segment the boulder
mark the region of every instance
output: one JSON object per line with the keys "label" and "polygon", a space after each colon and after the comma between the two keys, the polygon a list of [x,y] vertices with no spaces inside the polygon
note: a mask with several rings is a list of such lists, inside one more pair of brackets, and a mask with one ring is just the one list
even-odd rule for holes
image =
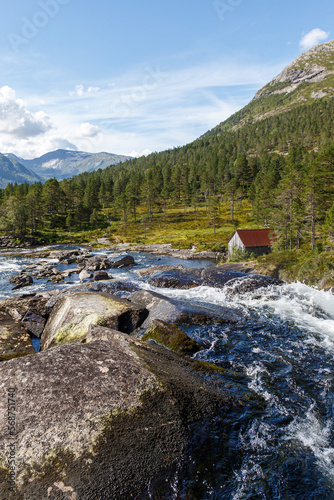
{"label": "boulder", "polygon": [[109,327],[126,333],[130,333],[136,328],[140,326],[147,316],[147,312],[145,308],[136,306],[125,300],[105,293],[87,292],[78,292],[73,294],[63,295],[55,305],[45,327],[42,337],[41,346],[42,351],[62,344],[81,341],[86,337],[90,324],[94,324]]}
{"label": "boulder", "polygon": [[158,272],[165,271],[183,270],[187,269],[184,266],[180,265],[175,266],[171,265],[156,265],[146,268],[138,269],[136,272],[139,277],[145,276],[148,275],[152,275]]}
{"label": "boulder", "polygon": [[14,280],[15,285],[12,290],[16,290],[25,287],[30,286],[33,282],[33,278],[29,275],[21,275],[23,276],[19,276]]}
{"label": "boulder", "polygon": [[7,312],[13,319],[22,320],[25,315],[29,312],[33,313],[39,316],[46,318],[48,314],[46,304],[55,293],[56,292],[45,292],[34,294],[29,295],[15,296],[1,301],[1,309]]}
{"label": "boulder", "polygon": [[24,317],[22,321],[29,333],[31,333],[37,337],[40,338],[44,329],[45,323],[46,323],[46,319],[30,311],[28,311]]}
{"label": "boulder", "polygon": [[87,271],[88,270],[85,270],[85,269],[80,272],[79,277],[80,281],[84,281],[85,280],[90,279],[92,278],[92,274]]}
{"label": "boulder", "polygon": [[212,287],[217,288],[222,288],[229,281],[236,278],[242,278],[250,276],[246,273],[239,271],[223,268],[225,267],[210,267],[202,270],[203,285]]}
{"label": "boulder", "polygon": [[187,355],[195,354],[197,352],[201,349],[201,345],[187,335],[175,324],[170,324],[160,320],[153,320],[142,338],[143,341],[152,340],[180,354]]}
{"label": "boulder", "polygon": [[203,281],[200,276],[200,271],[183,269],[175,269],[173,270],[163,271],[157,272],[150,276],[146,281],[151,285],[157,287],[163,288],[167,288],[188,289],[200,286]]}
{"label": "boulder", "polygon": [[204,325],[218,323],[237,323],[243,319],[243,315],[239,310],[221,306],[192,304],[188,302],[185,302],[167,297],[154,292],[141,290],[130,295],[129,300],[141,307],[145,307],[149,312],[149,316],[140,327],[147,330],[152,320],[156,319],[164,321],[168,323],[185,324],[191,324]]}
{"label": "boulder", "polygon": [[[0,368],[0,498],[8,500],[39,499],[64,500],[173,498],[173,481],[185,449],[191,454],[195,435],[195,425],[228,411],[238,412],[244,404],[226,394],[223,382],[217,376],[214,384],[209,385],[208,380],[194,369],[191,362],[162,347],[143,342],[117,332],[112,340],[66,345],[22,359],[16,359],[3,363]],[[16,415],[15,463],[16,481],[13,490],[9,479],[11,455],[8,451],[8,388],[15,388],[10,394],[15,401]],[[196,443],[197,451],[201,443]],[[202,450],[205,456],[205,444]]]}
{"label": "boulder", "polygon": [[132,267],[136,264],[133,257],[128,255],[126,255],[126,256],[117,261],[113,262],[111,266],[111,268],[117,268]]}
{"label": "boulder", "polygon": [[112,279],[112,277],[105,271],[95,271],[94,274],[94,278],[93,276],[94,281],[100,281]]}
{"label": "boulder", "polygon": [[103,270],[110,269],[112,266],[112,262],[108,259],[106,255],[95,255],[91,257],[84,261],[84,266],[86,270],[91,271]]}
{"label": "boulder", "polygon": [[54,295],[48,300],[46,304],[46,308],[49,315],[53,308],[58,301],[65,295],[81,292],[87,291],[92,292],[102,292],[114,295],[123,298],[140,289],[137,285],[127,283],[119,281],[104,281],[98,282],[88,281],[90,282],[83,283],[76,285],[71,286],[65,290],[56,290]]}
{"label": "boulder", "polygon": [[0,361],[6,361],[13,358],[24,356],[35,353],[35,350],[32,345],[30,336],[26,328],[19,321],[15,320],[2,309],[0,309]]}

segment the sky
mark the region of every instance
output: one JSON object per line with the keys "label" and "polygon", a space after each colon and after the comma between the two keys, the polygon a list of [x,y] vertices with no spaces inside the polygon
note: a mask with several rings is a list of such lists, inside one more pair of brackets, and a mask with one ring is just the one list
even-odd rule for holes
{"label": "sky", "polygon": [[247,104],[258,90],[305,50],[334,38],[334,0],[323,0],[321,4],[305,0],[271,2],[262,0],[171,0],[167,2],[147,0],[18,0],[2,1],[0,24],[0,153],[13,153],[25,159],[37,157],[60,148],[91,152],[106,152],[136,156],[175,147],[189,143],[220,123]]}

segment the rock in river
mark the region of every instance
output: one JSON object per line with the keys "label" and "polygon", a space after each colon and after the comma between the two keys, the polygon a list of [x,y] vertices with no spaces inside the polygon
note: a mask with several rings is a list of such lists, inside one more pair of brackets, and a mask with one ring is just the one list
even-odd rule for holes
{"label": "rock in river", "polygon": [[[6,362],[0,365],[0,498],[10,500],[60,499],[65,500],[173,498],[171,485],[186,446],[192,442],[192,423],[229,411],[239,404],[225,393],[221,381],[211,385],[193,367],[193,363],[162,347],[149,344],[116,332],[108,342],[98,340],[88,344],[69,344],[31,356]],[[16,486],[12,492],[9,478],[11,450],[8,454],[8,390],[11,386],[15,390],[16,418],[15,460]]]}
{"label": "rock in river", "polygon": [[42,335],[41,348],[42,351],[61,344],[72,342],[79,342],[86,336],[90,324],[105,326],[127,333],[129,333],[142,324],[147,315],[146,309],[142,307],[138,307],[126,300],[105,293],[85,292],[79,292],[62,296],[55,305],[49,318]]}
{"label": "rock in river", "polygon": [[130,295],[129,300],[138,306],[145,307],[149,312],[149,316],[142,325],[143,330],[148,328],[152,320],[156,319],[164,321],[168,323],[205,325],[216,323],[236,323],[242,319],[243,315],[239,310],[210,304],[193,304],[170,298],[154,292],[141,290]]}

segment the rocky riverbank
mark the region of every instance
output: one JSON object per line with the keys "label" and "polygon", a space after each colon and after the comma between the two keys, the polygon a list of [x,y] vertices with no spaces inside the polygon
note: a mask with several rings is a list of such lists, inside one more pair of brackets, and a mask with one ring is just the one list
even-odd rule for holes
{"label": "rocky riverbank", "polygon": [[[112,260],[101,254],[95,256],[83,250],[51,251],[46,256],[59,261],[51,265],[47,262],[29,265],[19,277],[67,277],[57,268],[65,263],[76,266],[76,272],[92,273],[82,284],[59,290],[20,296],[0,301],[1,332],[0,345],[0,385],[3,395],[9,387],[15,388],[15,403],[20,410],[17,414],[15,450],[16,488],[11,491],[10,470],[6,448],[8,444],[7,398],[2,398],[0,404],[0,497],[11,499],[47,498],[72,500],[98,498],[168,498],[171,493],[171,478],[176,471],[184,450],[192,441],[192,425],[208,418],[224,418],[224,414],[245,407],[252,398],[240,382],[242,376],[203,362],[196,362],[188,356],[204,347],[184,334],[181,325],[236,324],[244,322],[243,313],[237,309],[220,306],[193,304],[140,288],[111,278],[95,281],[95,273],[136,264],[131,256],[119,256]],[[242,285],[248,288],[268,286],[279,281],[251,274],[239,266],[228,265],[201,269],[191,269],[180,266],[155,266],[137,271],[140,281],[149,283],[162,290],[168,288],[188,289],[204,285],[233,289]],[[234,397],[224,389],[238,383],[245,397]],[[31,345],[30,338],[41,338],[41,352],[36,354]],[[117,290],[126,291],[127,299],[115,296]]]}

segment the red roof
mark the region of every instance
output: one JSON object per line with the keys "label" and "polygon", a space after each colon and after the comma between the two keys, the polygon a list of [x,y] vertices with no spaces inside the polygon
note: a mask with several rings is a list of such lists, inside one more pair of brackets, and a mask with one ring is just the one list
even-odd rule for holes
{"label": "red roof", "polygon": [[272,241],[276,238],[272,234],[270,239],[269,235],[272,230],[270,229],[255,229],[253,230],[237,230],[236,232],[239,236],[245,247],[260,247],[271,246]]}

